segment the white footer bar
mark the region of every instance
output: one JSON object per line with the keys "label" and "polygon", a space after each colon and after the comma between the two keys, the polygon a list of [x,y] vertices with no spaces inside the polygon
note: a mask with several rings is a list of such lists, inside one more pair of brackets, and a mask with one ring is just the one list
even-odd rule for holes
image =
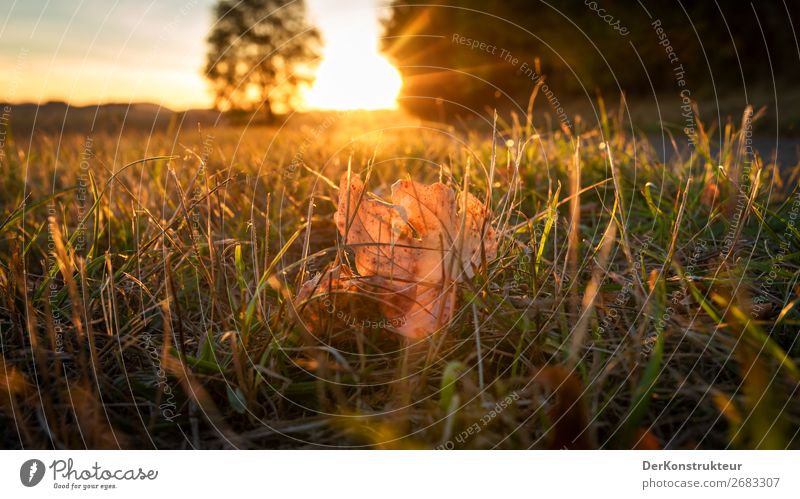
{"label": "white footer bar", "polygon": [[239,498],[257,493],[262,497],[378,498],[471,497],[578,497],[577,493],[603,497],[681,497],[800,497],[800,454],[796,451],[669,451],[647,452],[601,451],[175,451],[0,451],[0,489],[3,497],[18,498],[93,496],[115,498],[165,497],[169,494],[197,494],[201,497]]}

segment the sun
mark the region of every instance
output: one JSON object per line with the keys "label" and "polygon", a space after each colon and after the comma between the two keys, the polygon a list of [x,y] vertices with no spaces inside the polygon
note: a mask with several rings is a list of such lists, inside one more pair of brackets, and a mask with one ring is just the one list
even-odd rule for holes
{"label": "sun", "polygon": [[403,82],[399,72],[378,50],[379,32],[376,12],[371,0],[358,0],[364,7],[356,9],[344,16],[340,12],[324,10],[332,8],[331,3],[311,2],[312,12],[316,10],[324,44],[321,64],[318,66],[313,86],[304,93],[305,107],[309,109],[338,110],[372,110],[397,108],[397,98]]}
{"label": "sun", "polygon": [[384,58],[376,53],[367,53],[358,55],[346,53],[335,53],[325,57],[319,67],[314,84],[305,97],[306,103],[309,108],[342,110],[359,109],[369,110],[386,109],[395,109],[397,105],[397,98],[402,82],[399,72]]}

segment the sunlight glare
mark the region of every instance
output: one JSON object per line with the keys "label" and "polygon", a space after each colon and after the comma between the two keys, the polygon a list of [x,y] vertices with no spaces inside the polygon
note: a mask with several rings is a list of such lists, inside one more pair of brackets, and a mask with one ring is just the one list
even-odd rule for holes
{"label": "sunlight glare", "polygon": [[[378,51],[378,27],[376,11],[371,8],[363,8],[344,17],[339,12],[331,16],[320,16],[320,26],[324,43],[322,60],[317,70],[315,83],[305,95],[306,107],[316,109],[346,110],[357,109],[371,110],[382,109],[395,109],[397,105],[396,99],[402,85],[400,74]],[[313,11],[318,2],[309,2]]]}

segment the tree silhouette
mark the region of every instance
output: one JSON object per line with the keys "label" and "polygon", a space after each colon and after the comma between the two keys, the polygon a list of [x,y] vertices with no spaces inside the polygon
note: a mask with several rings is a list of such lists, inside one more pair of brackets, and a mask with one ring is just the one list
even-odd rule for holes
{"label": "tree silhouette", "polygon": [[525,111],[531,92],[541,80],[547,85],[539,96],[540,109],[557,115],[555,102],[545,95],[548,89],[561,105],[592,101],[598,93],[612,99],[624,92],[627,98],[651,98],[653,93],[675,97],[683,89],[676,86],[676,71],[684,71],[694,100],[718,100],[719,94],[740,95],[743,88],[763,88],[770,93],[773,84],[790,92],[797,87],[796,80],[775,69],[797,66],[797,46],[793,31],[785,27],[787,19],[800,19],[799,2],[756,2],[745,15],[739,2],[681,2],[608,0],[596,1],[553,0],[546,2],[519,0],[488,2],[484,0],[392,0],[384,25],[383,50],[400,71],[404,81],[399,100],[403,108],[428,118],[468,116],[477,111],[491,117],[492,109]]}
{"label": "tree silhouette", "polygon": [[215,22],[207,39],[209,45],[206,66],[206,74],[216,93],[215,104],[218,109],[252,111],[262,108],[269,122],[276,108],[292,109],[296,102],[298,84],[313,82],[312,70],[319,55],[320,37],[318,32],[307,20],[304,0],[219,0],[214,8]]}

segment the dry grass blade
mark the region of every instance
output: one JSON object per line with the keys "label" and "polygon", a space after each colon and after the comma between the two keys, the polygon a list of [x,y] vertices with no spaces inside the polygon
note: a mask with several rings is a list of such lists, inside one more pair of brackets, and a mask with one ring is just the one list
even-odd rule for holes
{"label": "dry grass blade", "polygon": [[580,314],[572,332],[571,345],[567,361],[567,367],[574,367],[579,360],[586,338],[590,321],[592,317],[597,297],[599,293],[600,287],[608,272],[607,267],[611,256],[611,252],[616,241],[617,227],[612,218],[608,225],[599,245],[600,249],[596,265],[592,273],[592,277],[585,289],[581,305]]}

